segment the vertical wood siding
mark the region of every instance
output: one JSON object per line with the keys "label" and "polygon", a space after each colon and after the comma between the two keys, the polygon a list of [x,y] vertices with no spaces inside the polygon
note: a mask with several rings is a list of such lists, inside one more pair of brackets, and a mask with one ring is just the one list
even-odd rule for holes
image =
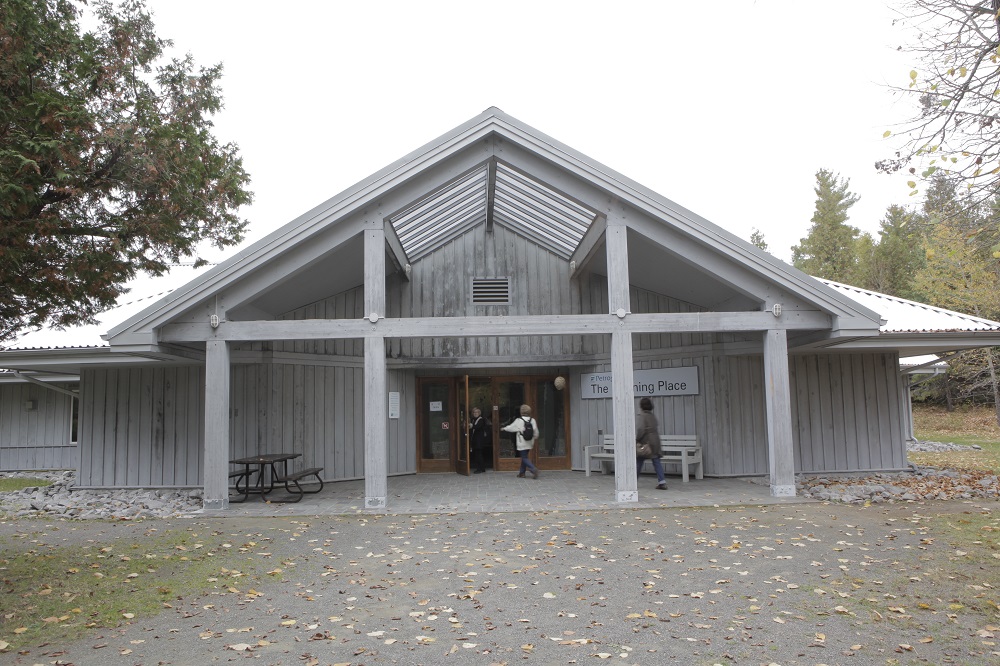
{"label": "vertical wood siding", "polygon": [[107,368],[85,369],[81,374],[81,398],[79,420],[80,457],[78,483],[82,486],[109,487],[122,486],[200,486],[204,432],[204,369],[198,366],[135,368],[111,369]]}
{"label": "vertical wood siding", "polygon": [[[495,225],[493,233],[486,233],[483,226],[476,227],[414,263],[409,282],[393,275],[387,283],[387,311],[389,317],[437,317],[548,314],[578,314],[580,310],[579,287],[571,283],[568,262],[500,225]],[[584,344],[580,336],[519,336],[509,337],[402,339],[388,341],[389,358],[412,357],[447,357],[494,355],[556,355],[580,353]],[[510,305],[478,305],[472,303],[472,280],[477,277],[510,277]]]}
{"label": "vertical wood siding", "polygon": [[[170,367],[166,368],[88,369],[83,378],[86,388],[81,404],[81,451],[79,485],[84,486],[201,486],[204,436],[204,370],[199,367]],[[250,364],[233,366],[231,389],[231,458],[262,452],[286,451],[303,453],[295,465],[324,467],[324,480],[364,478],[364,429],[363,368],[295,364]],[[415,382],[411,372],[389,370],[389,390],[401,392],[401,418],[389,421],[389,474],[415,473]]]}
{"label": "vertical wood siding", "polygon": [[[894,354],[797,355],[790,358],[790,375],[795,462],[796,472],[825,473],[865,470],[898,470],[907,467],[905,444],[905,412],[901,403],[905,389],[897,371],[898,357]],[[721,354],[635,363],[636,369],[698,365],[702,392],[697,396],[652,398],[663,434],[697,434],[702,442],[705,474],[721,476],[767,475],[768,467],[762,357],[757,355],[726,356]],[[581,470],[585,464],[582,447],[597,442],[598,428],[607,434],[611,426],[611,400],[578,398],[581,375],[610,370],[602,364],[572,371],[573,388],[574,441],[581,443],[573,453],[573,467]]]}
{"label": "vertical wood siding", "polygon": [[[79,458],[76,443],[72,441],[73,397],[27,383],[0,384],[0,470],[7,471],[59,469],[75,469]],[[24,404],[30,400],[35,400],[35,409],[29,410]]]}
{"label": "vertical wood siding", "polygon": [[[72,409],[73,398],[65,394],[27,383],[0,384],[0,470],[7,471],[31,470],[72,469],[78,465],[78,448],[72,440]],[[30,400],[35,401],[35,408],[29,411],[24,404]]]}

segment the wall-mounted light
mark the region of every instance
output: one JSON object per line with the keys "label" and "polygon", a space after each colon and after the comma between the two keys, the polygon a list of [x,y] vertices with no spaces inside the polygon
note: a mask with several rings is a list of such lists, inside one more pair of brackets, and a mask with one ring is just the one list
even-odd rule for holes
{"label": "wall-mounted light", "polygon": [[772,314],[776,317],[779,317],[782,313],[782,307],[780,303],[774,303],[771,309]]}
{"label": "wall-mounted light", "polygon": [[211,314],[210,317],[210,326],[214,329],[218,328],[220,321],[220,317],[216,314]]}
{"label": "wall-mounted light", "polygon": [[410,277],[412,272],[412,268],[410,264],[408,262],[404,267],[404,272],[407,277]]}

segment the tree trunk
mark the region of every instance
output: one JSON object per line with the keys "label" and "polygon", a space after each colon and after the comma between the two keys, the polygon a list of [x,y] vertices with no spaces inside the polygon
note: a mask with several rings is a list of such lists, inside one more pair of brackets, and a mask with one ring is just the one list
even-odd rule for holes
{"label": "tree trunk", "polygon": [[954,407],[952,394],[952,390],[949,371],[947,369],[944,376],[946,407],[947,412],[950,412],[954,411]]}
{"label": "tree trunk", "polygon": [[1000,426],[1000,388],[998,385],[997,376],[993,359],[993,348],[986,348],[986,355],[988,366],[990,373],[990,378],[994,401],[995,413],[998,426]]}

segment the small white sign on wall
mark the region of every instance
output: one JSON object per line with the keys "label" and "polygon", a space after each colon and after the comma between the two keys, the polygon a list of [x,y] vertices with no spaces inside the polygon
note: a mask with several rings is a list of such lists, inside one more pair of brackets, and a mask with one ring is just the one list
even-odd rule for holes
{"label": "small white sign on wall", "polygon": [[[652,396],[698,395],[699,391],[698,370],[697,366],[643,370],[636,370],[633,374],[633,388],[635,397]],[[583,399],[612,398],[612,373],[589,373],[581,376],[581,395]]]}
{"label": "small white sign on wall", "polygon": [[389,392],[388,397],[388,419],[400,419],[400,392]]}
{"label": "small white sign on wall", "polygon": [[429,412],[443,412],[443,401],[431,401],[429,404]]}

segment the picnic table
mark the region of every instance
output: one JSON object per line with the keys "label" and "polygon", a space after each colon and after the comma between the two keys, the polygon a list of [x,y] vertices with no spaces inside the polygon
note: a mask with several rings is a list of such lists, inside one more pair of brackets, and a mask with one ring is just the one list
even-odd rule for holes
{"label": "picnic table", "polygon": [[[229,477],[235,480],[235,488],[238,494],[242,494],[242,498],[230,500],[232,502],[242,502],[249,498],[250,494],[260,494],[263,500],[273,490],[276,484],[283,484],[289,494],[288,498],[267,500],[275,502],[299,502],[305,493],[316,493],[322,491],[323,483],[320,474],[322,467],[309,468],[289,473],[288,461],[301,457],[302,453],[263,453],[231,460],[231,464],[241,466],[242,469],[229,473]],[[298,481],[307,476],[315,476],[319,484],[319,489],[307,491],[302,488]],[[256,473],[256,482],[251,486],[251,480]],[[280,472],[278,466],[280,462],[281,466]]]}

